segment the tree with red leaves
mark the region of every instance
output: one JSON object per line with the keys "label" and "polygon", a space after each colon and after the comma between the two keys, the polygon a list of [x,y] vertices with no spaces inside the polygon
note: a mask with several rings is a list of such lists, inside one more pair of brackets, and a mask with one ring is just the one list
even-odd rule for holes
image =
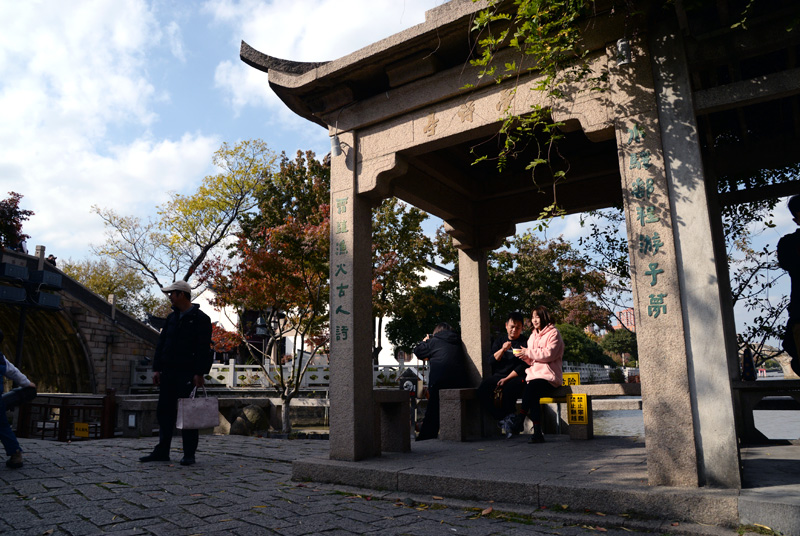
{"label": "tree with red leaves", "polygon": [[[259,327],[267,332],[263,346],[255,336],[256,326],[254,322],[240,321],[240,336],[252,360],[262,366],[264,379],[282,399],[283,433],[291,432],[289,413],[290,401],[298,394],[301,382],[314,356],[328,345],[329,337],[328,317],[329,277],[328,261],[330,218],[329,200],[330,182],[330,168],[316,160],[312,152],[299,153],[293,162],[283,154],[278,172],[267,174],[264,187],[258,197],[258,212],[244,218],[235,253],[225,260],[220,258],[207,262],[199,273],[216,294],[213,303],[218,306],[233,306],[241,312],[260,317]],[[269,357],[282,337],[293,337],[295,350],[291,356],[291,366],[273,366]]]}
{"label": "tree with red leaves", "polygon": [[23,196],[21,194],[11,191],[6,199],[0,201],[0,246],[10,248],[16,248],[22,240],[27,240],[30,236],[22,233],[22,222],[27,220],[35,213],[30,210],[21,210],[18,205]]}

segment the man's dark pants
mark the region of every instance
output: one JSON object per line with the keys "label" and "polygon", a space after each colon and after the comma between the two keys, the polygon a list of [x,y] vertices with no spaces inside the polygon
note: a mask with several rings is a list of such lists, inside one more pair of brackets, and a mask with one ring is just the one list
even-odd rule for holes
{"label": "man's dark pants", "polygon": [[[160,455],[168,455],[177,419],[177,407],[179,398],[189,398],[193,388],[192,381],[193,375],[162,372],[160,378],[160,388],[157,409],[157,418],[159,425],[159,442],[153,452]],[[199,430],[189,430],[183,429],[182,434],[184,457],[193,458],[199,442]]]}
{"label": "man's dark pants", "polygon": [[500,408],[495,407],[494,402],[494,391],[499,380],[503,379],[506,375],[492,375],[482,381],[478,389],[478,396],[482,406],[489,411],[491,415],[495,420],[499,421],[508,415],[516,413],[516,400],[521,397],[525,385],[524,376],[517,376],[508,380],[503,386],[503,393],[502,404]]}

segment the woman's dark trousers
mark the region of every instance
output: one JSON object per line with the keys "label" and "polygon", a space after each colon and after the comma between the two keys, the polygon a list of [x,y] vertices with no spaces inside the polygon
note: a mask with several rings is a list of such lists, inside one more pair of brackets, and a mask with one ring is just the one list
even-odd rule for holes
{"label": "woman's dark trousers", "polygon": [[549,396],[556,389],[547,380],[541,379],[535,379],[526,383],[522,397],[522,411],[527,413],[530,420],[534,423],[541,423],[541,417],[540,398]]}

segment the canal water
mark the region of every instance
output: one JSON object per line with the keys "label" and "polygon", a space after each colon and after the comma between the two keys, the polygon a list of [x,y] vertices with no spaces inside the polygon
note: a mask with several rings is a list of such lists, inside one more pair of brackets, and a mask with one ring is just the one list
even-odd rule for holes
{"label": "canal water", "polygon": [[[600,411],[594,410],[594,435],[609,436],[644,436],[644,429],[642,411],[626,410]],[[755,427],[770,439],[778,439],[795,440],[800,439],[800,411],[783,410],[785,411],[754,411]],[[761,381],[768,381],[772,379],[783,379],[783,374],[774,374]]]}
{"label": "canal water", "polygon": [[[596,411],[594,413],[594,434],[601,436],[644,436],[644,429],[642,411],[622,410]],[[800,439],[800,411],[754,411],[755,427],[770,439],[782,439],[795,440]]]}

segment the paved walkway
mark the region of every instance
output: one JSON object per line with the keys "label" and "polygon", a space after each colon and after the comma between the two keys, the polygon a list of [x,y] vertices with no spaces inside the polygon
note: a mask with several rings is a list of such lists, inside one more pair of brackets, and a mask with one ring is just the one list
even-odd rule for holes
{"label": "paved walkway", "polygon": [[[197,466],[180,467],[180,448],[173,449],[173,462],[142,464],[137,459],[151,450],[155,439],[118,439],[65,443],[21,440],[26,453],[26,467],[15,471],[0,467],[0,533],[41,535],[110,533],[180,535],[203,534],[272,534],[294,536],[309,534],[343,535],[356,534],[407,534],[416,536],[450,534],[485,535],[582,535],[602,532],[610,535],[651,534],[736,535],[735,530],[663,519],[639,519],[611,512],[579,511],[557,512],[485,499],[459,500],[426,492],[365,491],[332,484],[291,482],[293,460],[326,460],[328,453],[327,440],[286,440],[232,436],[202,436]],[[482,447],[471,444],[448,444],[434,441],[415,444],[416,451],[426,443],[430,452],[449,446],[472,448],[476,459]],[[497,442],[487,445],[496,454],[514,455],[512,443]],[[480,515],[490,507],[494,511]]]}

